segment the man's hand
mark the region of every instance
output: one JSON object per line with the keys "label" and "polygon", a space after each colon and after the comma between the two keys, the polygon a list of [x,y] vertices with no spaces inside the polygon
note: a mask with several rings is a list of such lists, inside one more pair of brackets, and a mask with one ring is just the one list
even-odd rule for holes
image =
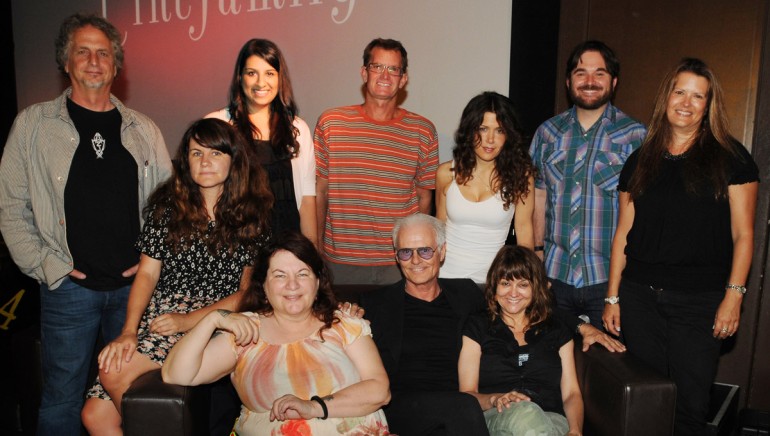
{"label": "man's hand", "polygon": [[86,278],[86,274],[76,269],[73,269],[69,274],[69,276],[73,278],[82,280]]}
{"label": "man's hand", "polygon": [[134,276],[137,272],[138,271],[139,263],[136,264],[130,268],[122,272],[122,277],[126,278]]}
{"label": "man's hand", "polygon": [[602,345],[611,352],[626,352],[626,347],[621,342],[611,337],[598,329],[589,323],[585,323],[579,327],[579,331],[583,339],[583,347],[582,349],[585,353],[593,343],[598,343]]}
{"label": "man's hand", "polygon": [[340,302],[338,305],[338,310],[342,311],[348,315],[358,318],[364,318],[365,310],[356,303],[344,302]]}

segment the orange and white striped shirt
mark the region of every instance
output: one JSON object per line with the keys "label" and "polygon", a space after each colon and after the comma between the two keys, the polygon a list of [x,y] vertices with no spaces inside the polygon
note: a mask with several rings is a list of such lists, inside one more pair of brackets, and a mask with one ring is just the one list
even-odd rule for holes
{"label": "orange and white striped shirt", "polygon": [[432,122],[417,114],[399,108],[393,120],[383,122],[374,120],[367,116],[359,104],[327,110],[320,116],[314,134],[317,176],[328,180],[328,208],[323,238],[323,248],[328,258],[337,263],[367,266],[395,265],[391,233],[397,219],[420,211],[416,188],[435,189],[435,175],[438,163],[438,135]]}

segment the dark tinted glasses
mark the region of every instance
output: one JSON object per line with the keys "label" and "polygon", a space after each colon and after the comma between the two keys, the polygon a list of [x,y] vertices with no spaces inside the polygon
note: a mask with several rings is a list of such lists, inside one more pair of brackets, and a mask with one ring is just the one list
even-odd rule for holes
{"label": "dark tinted glasses", "polygon": [[403,248],[396,250],[397,258],[401,261],[409,261],[412,257],[414,252],[416,251],[419,257],[425,260],[430,260],[434,255],[437,248],[427,247],[419,247],[417,248]]}

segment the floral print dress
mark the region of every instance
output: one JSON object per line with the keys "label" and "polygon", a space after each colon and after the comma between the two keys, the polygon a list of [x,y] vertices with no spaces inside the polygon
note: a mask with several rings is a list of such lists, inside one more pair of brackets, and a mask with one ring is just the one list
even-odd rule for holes
{"label": "floral print dress", "polygon": [[[239,288],[244,267],[252,265],[257,252],[267,241],[268,237],[260,236],[251,249],[241,246],[236,247],[230,252],[223,250],[214,254],[210,253],[205,243],[205,239],[215,228],[216,222],[209,222],[207,232],[202,235],[193,235],[181,241],[188,246],[182,250],[173,250],[166,240],[168,232],[167,224],[171,213],[166,208],[166,212],[159,220],[155,218],[154,210],[150,212],[136,245],[137,249],[147,256],[163,261],[158,282],[138,327],[138,338],[137,351],[147,356],[153,361],[162,365],[170,349],[185,333],[179,333],[168,336],[150,332],[149,324],[154,318],[167,313],[188,313],[208,306],[236,292]],[[86,396],[110,399],[98,380]]]}

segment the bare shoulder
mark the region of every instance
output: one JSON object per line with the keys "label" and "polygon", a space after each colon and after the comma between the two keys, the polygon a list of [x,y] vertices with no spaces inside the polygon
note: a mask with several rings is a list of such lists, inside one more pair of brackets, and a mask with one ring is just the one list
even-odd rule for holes
{"label": "bare shoulder", "polygon": [[437,187],[447,186],[452,180],[454,175],[452,169],[452,161],[448,161],[439,165],[436,175]]}

